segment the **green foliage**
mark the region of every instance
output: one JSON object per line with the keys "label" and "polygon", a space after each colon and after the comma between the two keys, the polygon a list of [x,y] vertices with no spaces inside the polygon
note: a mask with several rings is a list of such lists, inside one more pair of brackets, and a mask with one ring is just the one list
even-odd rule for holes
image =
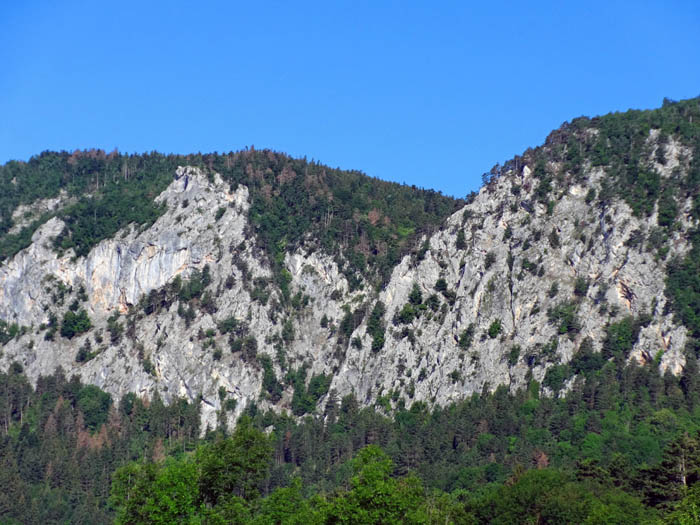
{"label": "green foliage", "polygon": [[[371,179],[358,172],[344,172],[268,151],[264,152],[242,152],[217,161],[217,170],[227,179],[246,184],[251,190],[252,202],[250,217],[256,228],[256,233],[273,262],[277,265],[283,260],[283,250],[293,250],[310,232],[319,244],[334,254],[347,253],[347,265],[343,268],[347,276],[356,278],[356,274],[368,269],[382,280],[387,278],[392,267],[408,249],[414,240],[417,232],[437,224],[443,218],[457,209],[460,204],[437,193]],[[368,257],[359,251],[359,243],[370,242]],[[272,200],[269,195],[269,187],[274,187],[278,195]],[[345,234],[352,231],[351,237]]]}
{"label": "green foliage", "polygon": [[305,498],[303,493],[302,480],[298,477],[293,479],[288,487],[280,487],[260,502],[250,523],[257,525],[277,524],[302,525],[308,525],[320,523],[320,513],[316,506],[317,501]]}
{"label": "green foliage", "polygon": [[487,252],[484,262],[484,270],[487,270],[494,264],[496,260],[496,256],[494,252]]}
{"label": "green foliage", "polygon": [[697,525],[700,521],[700,485],[696,485],[691,488],[670,514],[666,518],[664,523],[668,524],[687,525]]}
{"label": "green foliage", "polygon": [[596,192],[595,188],[590,188],[587,193],[585,197],[585,200],[586,204],[590,204],[595,200],[596,196]]}
{"label": "green foliage", "polygon": [[355,329],[360,326],[365,315],[365,310],[364,306],[360,306],[351,312],[349,307],[345,307],[346,313],[340,324],[340,332],[347,340],[351,336]]}
{"label": "green foliage", "polygon": [[635,484],[643,495],[646,503],[655,507],[669,507],[674,502],[683,498],[687,492],[688,485],[696,484],[700,473],[700,444],[697,437],[691,437],[688,432],[684,432],[673,439],[666,447],[660,462],[655,465],[641,468]]}
{"label": "green foliage", "polygon": [[[115,471],[133,460],[176,451],[191,450],[199,434],[199,414],[197,406],[176,398],[167,407],[157,398],[146,404],[133,394],[125,396],[117,409],[113,409],[110,396],[94,386],[83,386],[76,377],[68,381],[60,371],[48,376],[38,376],[34,390],[18,370],[8,375],[0,373],[0,421],[0,484],[3,488],[0,498],[1,521],[11,523],[111,523],[116,518],[107,502],[111,481],[123,480],[122,488],[129,491],[132,508],[140,506],[154,492],[165,493],[165,479],[144,471],[119,478]],[[153,499],[148,510],[143,510],[143,523],[156,523],[158,514],[166,510]],[[171,485],[166,492],[176,491],[175,487]]]}
{"label": "green foliage", "polygon": [[20,232],[12,234],[6,233],[0,237],[0,261],[13,256],[18,252],[31,244],[31,239],[37,228],[47,221],[51,215],[44,215],[33,221],[27,226],[23,227]]}
{"label": "green foliage", "polygon": [[552,248],[557,249],[560,247],[560,241],[559,236],[556,230],[557,229],[552,229],[552,230],[548,237],[549,243]]}
{"label": "green foliage", "polygon": [[[193,450],[198,429],[179,426],[183,419],[196,425],[199,416],[184,404],[167,407],[156,396],[147,408],[136,395],[126,396],[112,415],[101,391],[55,377],[40,379],[34,394],[18,367],[9,375],[0,375],[1,404],[0,433],[15,428],[0,440],[1,464],[15,467],[0,469],[3,487],[46,487],[54,500],[33,490],[30,497],[57,512],[56,501],[80,501],[98,521],[141,523],[164,522],[267,523],[274,515],[294,523],[363,520],[412,522],[451,521],[502,523],[539,516],[553,522],[640,523],[670,512],[683,495],[678,465],[686,465],[691,492],[697,481],[696,468],[700,461],[697,433],[700,421],[691,390],[681,388],[685,381],[670,376],[660,379],[654,367],[625,366],[611,362],[602,367],[588,367],[586,382],[576,379],[566,397],[539,397],[539,384],[512,394],[504,388],[442,408],[415,403],[408,409],[398,403],[390,420],[346,397],[340,403],[327,391],[330,377],[312,377],[304,394],[311,397],[330,396],[324,415],[302,419],[258,411],[252,422],[242,421],[231,438],[213,432],[197,453],[181,455],[183,449]],[[76,440],[61,432],[72,405],[91,423],[93,444],[107,438],[112,443],[108,460],[100,449],[71,452]],[[563,366],[550,367],[543,384],[555,389],[567,375]],[[1,493],[0,501],[19,522],[28,522],[29,506],[11,506]],[[587,362],[580,355],[597,355],[585,342],[570,364],[573,373]],[[58,514],[71,523],[77,521],[76,505],[64,505]],[[353,463],[346,462],[371,440],[384,448],[361,453]],[[111,479],[114,516],[103,502]],[[65,446],[70,461],[80,460],[78,468],[60,460]],[[112,474],[128,460],[146,458]],[[522,471],[535,462],[541,470]],[[174,460],[161,458],[180,450]],[[38,426],[27,421],[52,421]],[[400,400],[394,391],[386,399]],[[73,495],[61,491],[67,483]],[[261,430],[272,428],[269,438]],[[23,410],[25,423],[19,428]]]}
{"label": "green foliage", "polygon": [[116,525],[137,524],[156,524],[169,525],[173,523],[195,523],[200,509],[197,481],[199,472],[197,466],[193,461],[168,459],[164,465],[152,463],[141,464],[132,463],[117,470],[113,478],[110,501],[112,506],[117,510],[115,521]]}
{"label": "green foliage", "polygon": [[288,377],[294,386],[294,392],[292,400],[292,412],[296,415],[300,416],[315,411],[318,400],[328,392],[333,377],[322,374],[312,376],[309,382],[308,389],[305,385],[306,373],[306,367],[302,367],[295,373],[291,373]]}
{"label": "green foliage", "polygon": [[399,481],[390,476],[393,468],[391,460],[377,446],[369,446],[360,451],[352,463],[354,474],[350,481],[352,489],[333,499],[325,510],[325,523],[423,523],[419,509],[424,496],[421,481],[413,476]]}
{"label": "green foliage", "polygon": [[240,325],[240,322],[233,316],[231,316],[219,322],[217,326],[218,329],[221,334],[226,334],[234,332]]}
{"label": "green foliage", "polygon": [[[409,324],[416,318],[420,317],[421,313],[427,309],[427,305],[423,303],[423,298],[422,293],[418,284],[414,282],[411,292],[409,293],[408,302],[403,306],[401,310],[394,315],[393,322],[395,325],[402,324]],[[441,289],[444,285],[438,280]],[[446,289],[446,282],[443,287]]]}
{"label": "green foliage", "polygon": [[569,364],[573,374],[582,374],[587,376],[603,368],[603,367],[607,361],[606,360],[602,353],[593,351],[591,339],[586,337],[581,345],[577,353],[572,358]]}
{"label": "green foliage", "polygon": [[558,294],[559,290],[558,284],[555,280],[551,285],[548,291],[548,297],[553,298]]}
{"label": "green foliage", "polygon": [[578,297],[585,297],[588,291],[590,285],[590,281],[584,277],[577,277],[575,281],[574,288],[574,294]]}
{"label": "green foliage", "polygon": [[60,332],[62,337],[70,339],[77,335],[86,332],[92,328],[92,324],[85,309],[80,309],[77,313],[69,310],[65,314],[61,326]]}
{"label": "green foliage", "polygon": [[461,332],[459,338],[458,343],[460,348],[464,350],[468,349],[472,343],[475,330],[474,324],[472,322],[466,329]]}
{"label": "green foliage", "polygon": [[660,175],[657,172],[644,169],[633,168],[627,170],[626,177],[627,181],[627,185],[631,191],[626,200],[632,209],[634,214],[638,216],[647,216],[651,214],[653,210],[660,193],[661,181]]}
{"label": "green foliage", "polygon": [[111,396],[93,385],[88,385],[79,390],[77,397],[77,404],[84,416],[85,424],[89,430],[95,430],[107,421],[108,413],[112,403]]}
{"label": "green foliage", "polygon": [[700,231],[696,230],[691,232],[692,250],[683,258],[672,261],[668,266],[666,282],[666,294],[670,299],[673,310],[677,317],[688,329],[694,337],[700,339]]}
{"label": "green foliage", "polygon": [[512,229],[511,225],[508,225],[505,230],[503,236],[503,241],[505,241],[511,238],[512,236]]}
{"label": "green foliage", "polygon": [[576,335],[580,330],[580,323],[576,315],[578,307],[578,304],[574,302],[564,302],[548,310],[548,317],[549,321],[558,325],[558,334],[567,334],[572,337]]}
{"label": "green foliage", "polygon": [[555,365],[548,369],[543,380],[543,385],[551,389],[552,391],[557,392],[564,386],[565,381],[571,377],[571,370],[569,365],[563,364]]}
{"label": "green foliage", "polygon": [[443,292],[447,291],[447,283],[445,279],[444,278],[440,278],[436,281],[435,286],[435,290],[442,293]]}
{"label": "green foliage", "polygon": [[259,361],[263,368],[263,373],[262,388],[269,396],[271,402],[274,403],[278,402],[281,398],[283,389],[282,386],[278,380],[270,357],[266,355],[259,356]]}
{"label": "green foliage", "polygon": [[247,418],[243,417],[239,420],[231,439],[220,438],[210,445],[200,449],[195,457],[201,468],[198,483],[200,500],[210,505],[216,505],[233,496],[247,500],[251,500],[259,497],[268,473],[271,460],[271,448],[269,440],[266,435],[253,427]]}
{"label": "green foliage", "polygon": [[457,231],[456,244],[455,246],[457,250],[464,250],[466,247],[465,237],[464,230],[461,228]]}
{"label": "green foliage", "polygon": [[638,499],[615,488],[600,484],[579,482],[571,474],[553,469],[543,469],[529,471],[510,480],[508,484],[484,492],[467,502],[467,510],[473,513],[478,523],[508,524],[514,523],[654,523],[654,514],[649,512]]}
{"label": "green foliage", "polygon": [[83,197],[76,203],[69,206],[61,212],[61,218],[66,225],[64,229],[54,240],[54,246],[62,251],[73,248],[77,257],[86,256],[91,248],[103,240],[113,237],[116,232],[132,222],[141,225],[151,225],[164,211],[166,207],[156,205],[151,198],[138,187],[122,189],[113,185],[98,198]]}
{"label": "green foliage", "polygon": [[367,332],[372,338],[372,351],[377,352],[381,350],[385,343],[385,325],[383,319],[386,312],[385,306],[381,301],[377,301],[370,315],[367,326]]}
{"label": "green foliage", "polygon": [[11,214],[21,204],[31,204],[38,199],[57,197],[62,190],[70,197],[76,197],[78,201],[57,213],[68,226],[56,241],[56,245],[63,249],[74,248],[78,256],[86,254],[89,249],[102,239],[110,237],[119,229],[130,223],[145,224],[154,221],[164,208],[155,205],[153,199],[170,181],[179,161],[174,156],[168,157],[157,154],[150,154],[134,157],[112,153],[107,155],[101,149],[70,153],[45,152],[25,162],[12,161],[0,167],[0,182],[5,189],[0,199],[0,260],[9,257],[28,244],[34,231],[51,217],[48,213],[38,218],[16,235],[5,235],[13,224]]}
{"label": "green foliage", "polygon": [[332,380],[332,376],[323,374],[312,376],[309,382],[308,389],[308,394],[313,400],[317,401],[326,394],[327,394]]}
{"label": "green foliage", "polygon": [[208,265],[205,265],[201,271],[196,269],[191,274],[188,280],[182,283],[178,295],[180,300],[184,302],[199,298],[201,297],[204,290],[208,287],[211,282],[210,269]]}
{"label": "green foliage", "polygon": [[437,312],[440,306],[440,302],[439,297],[435,294],[431,294],[426,300],[425,304],[431,311],[436,312]]}
{"label": "green foliage", "polygon": [[291,319],[287,319],[283,325],[281,336],[283,341],[288,344],[294,340],[294,328]]}
{"label": "green foliage", "polygon": [[552,190],[552,180],[551,176],[547,170],[545,164],[544,159],[540,158],[535,165],[534,176],[540,180],[534,192],[534,199],[542,203],[546,203],[548,201],[549,195]]}
{"label": "green foliage", "polygon": [[[240,339],[230,339],[230,346],[232,351],[234,352],[242,350],[243,356],[244,361],[251,361],[255,359],[257,355],[257,350],[258,346],[256,338],[253,336],[248,335]],[[236,345],[235,342],[240,342],[240,345]]]}
{"label": "green foliage", "polygon": [[89,339],[87,339],[83,345],[79,349],[76,355],[75,361],[78,363],[86,362],[92,359],[98,355],[99,351],[92,351]]}
{"label": "green foliage", "polygon": [[[534,150],[533,156],[538,164],[547,161],[564,162],[564,172],[561,183],[568,184],[580,182],[581,168],[588,160],[592,166],[605,166],[606,176],[598,190],[591,188],[585,198],[586,204],[592,204],[596,197],[602,206],[607,206],[616,198],[625,201],[637,216],[649,216],[656,208],[659,227],[672,230],[678,213],[678,198],[697,199],[700,189],[700,163],[696,159],[700,150],[700,109],[699,98],[665,104],[662,108],[649,111],[631,111],[611,114],[591,119],[581,118],[553,132],[544,147]],[[654,163],[664,165],[666,161],[666,145],[671,137],[693,152],[690,169],[677,170],[673,177],[661,178]],[[535,170],[542,182],[535,192],[537,198],[544,199],[547,192],[546,169]],[[651,129],[660,130],[655,144],[650,142]],[[672,298],[677,288],[670,286],[666,293]],[[659,247],[655,247],[663,257],[664,251]],[[651,155],[654,147],[655,155]]]}
{"label": "green foliage", "polygon": [[418,284],[414,282],[411,291],[408,298],[410,304],[414,306],[418,306],[422,304],[422,293]]}
{"label": "green foliage", "polygon": [[395,315],[393,320],[394,324],[410,324],[415,318],[419,316],[419,311],[410,303],[406,303],[399,312]]}
{"label": "green foliage", "polygon": [[658,203],[658,208],[657,221],[659,226],[669,228],[673,225],[678,213],[678,206],[674,197],[674,193],[673,188],[667,187],[660,196]]}
{"label": "green foliage", "polygon": [[502,328],[501,320],[499,319],[495,319],[490,325],[488,329],[488,336],[493,339],[497,337],[501,332]]}
{"label": "green foliage", "polygon": [[16,323],[8,323],[0,318],[0,345],[4,345],[3,346],[16,337],[22,334],[25,330]]}
{"label": "green foliage", "polygon": [[156,372],[155,367],[151,361],[149,356],[145,356],[141,362],[144,372],[155,377],[156,376]]}
{"label": "green foliage", "polygon": [[538,269],[537,264],[529,261],[527,257],[524,257],[521,264],[523,270],[527,271],[534,275],[535,274],[536,274]]}
{"label": "green foliage", "polygon": [[521,347],[518,345],[513,345],[510,350],[508,356],[508,363],[511,367],[516,365],[520,356],[521,351]]}
{"label": "green foliage", "polygon": [[618,359],[622,359],[626,358],[637,340],[641,326],[634,318],[630,316],[619,321],[608,325],[605,330],[605,338],[603,342],[602,353],[604,358],[614,357]]}

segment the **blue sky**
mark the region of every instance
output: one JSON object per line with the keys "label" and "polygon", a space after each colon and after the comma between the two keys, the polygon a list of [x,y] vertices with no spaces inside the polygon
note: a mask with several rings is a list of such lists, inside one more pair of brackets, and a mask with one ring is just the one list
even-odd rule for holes
{"label": "blue sky", "polygon": [[482,172],[543,141],[549,131],[578,116],[660,106],[663,97],[681,99],[700,95],[700,1],[604,2],[238,2],[131,1],[29,1],[1,3],[0,22],[0,161],[23,159],[47,149],[101,148],[126,152],[160,151],[181,153],[238,150],[250,145],[270,148],[390,180],[432,188],[460,197],[480,186]]}

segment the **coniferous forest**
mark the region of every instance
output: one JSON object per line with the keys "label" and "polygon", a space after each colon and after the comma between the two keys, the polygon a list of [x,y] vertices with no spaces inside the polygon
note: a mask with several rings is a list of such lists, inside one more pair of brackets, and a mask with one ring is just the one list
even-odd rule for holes
{"label": "coniferous forest", "polygon": [[223,426],[200,433],[198,408],[182,400],[166,405],[157,397],[145,402],[131,393],[116,401],[98,388],[65,377],[62,371],[40,379],[33,389],[17,364],[0,377],[1,486],[0,510],[5,523],[211,523],[693,523],[700,503],[700,412],[696,370],[688,369],[680,377],[659,375],[651,366],[609,364],[584,372],[564,398],[541,397],[538,383],[511,395],[504,387],[437,410],[418,402],[387,417],[371,407],[361,408],[353,396],[328,401],[324,414],[302,418],[261,412],[251,403],[232,431]]}

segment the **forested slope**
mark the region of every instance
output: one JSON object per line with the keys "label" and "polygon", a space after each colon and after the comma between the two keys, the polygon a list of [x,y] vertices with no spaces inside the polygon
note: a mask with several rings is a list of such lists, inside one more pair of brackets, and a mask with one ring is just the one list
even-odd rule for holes
{"label": "forested slope", "polygon": [[233,433],[224,426],[199,438],[197,407],[182,400],[164,406],[159,398],[145,403],[131,393],[118,401],[97,388],[66,379],[61,372],[41,379],[33,390],[17,365],[0,379],[2,485],[7,488],[0,497],[3,523],[106,523],[116,518],[119,523],[227,522],[252,523],[335,523],[338,519],[370,523],[511,523],[528,517],[554,523],[677,523],[681,516],[690,517],[697,502],[700,474],[700,416],[695,371],[678,378],[669,374],[662,378],[649,366],[629,365],[618,369],[611,362],[600,371],[591,371],[563,399],[541,397],[537,382],[512,395],[502,388],[435,411],[420,402],[387,416],[363,407],[351,396],[328,403],[323,417],[300,419],[248,407]]}

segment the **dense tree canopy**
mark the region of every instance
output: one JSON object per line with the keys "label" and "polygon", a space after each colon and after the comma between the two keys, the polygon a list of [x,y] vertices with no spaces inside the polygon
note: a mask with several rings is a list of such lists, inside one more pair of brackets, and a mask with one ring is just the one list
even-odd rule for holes
{"label": "dense tree canopy", "polygon": [[[175,399],[168,407],[157,397],[147,403],[130,393],[117,403],[99,389],[57,374],[39,379],[36,390],[29,385],[18,364],[0,378],[0,482],[11,489],[0,494],[2,516],[22,523],[69,522],[102,523],[115,519],[121,523],[271,523],[426,523],[512,523],[517,516],[554,523],[659,523],[674,516],[693,516],[700,470],[700,407],[693,379],[697,365],[691,353],[682,377],[660,376],[652,365],[636,366],[613,360],[587,370],[564,397],[542,397],[537,382],[512,395],[502,388],[441,409],[417,403],[384,416],[370,407],[362,409],[351,395],[339,401],[332,391],[324,413],[297,419],[289,415],[259,412],[251,404],[230,436],[223,427],[199,437],[197,406]],[[314,396],[326,381],[318,378],[308,389]]]}

